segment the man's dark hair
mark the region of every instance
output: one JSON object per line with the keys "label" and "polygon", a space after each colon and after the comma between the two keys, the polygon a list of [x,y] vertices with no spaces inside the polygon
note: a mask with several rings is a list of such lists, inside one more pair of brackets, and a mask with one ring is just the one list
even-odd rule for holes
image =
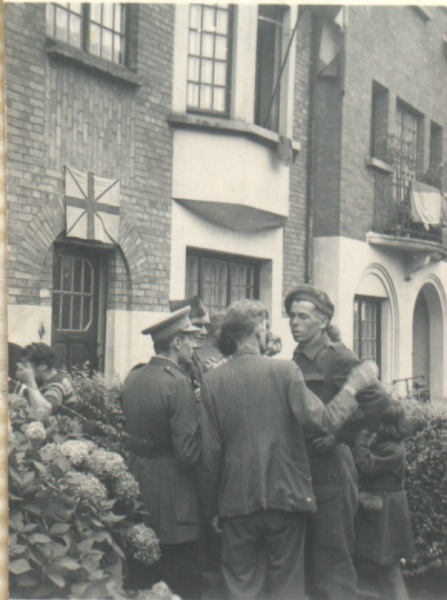
{"label": "man's dark hair", "polygon": [[23,347],[17,344],[8,341],[8,374],[11,379],[15,378],[17,368],[17,364],[21,359],[23,355],[24,349]]}
{"label": "man's dark hair", "polygon": [[38,365],[43,363],[47,365],[48,368],[52,368],[55,366],[56,358],[54,352],[51,347],[41,342],[39,343],[33,343],[25,347],[22,356],[22,360],[25,360],[35,365]]}
{"label": "man's dark hair", "polygon": [[244,299],[231,303],[227,311],[221,327],[218,344],[219,349],[226,357],[235,351],[237,343],[250,336],[254,333],[259,323],[264,319],[268,319],[268,312],[264,305],[257,300]]}

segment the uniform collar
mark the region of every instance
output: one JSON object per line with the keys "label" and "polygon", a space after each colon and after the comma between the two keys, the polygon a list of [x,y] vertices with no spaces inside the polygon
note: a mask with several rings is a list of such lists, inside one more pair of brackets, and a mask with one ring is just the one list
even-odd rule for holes
{"label": "uniform collar", "polygon": [[250,346],[246,346],[237,351],[233,354],[233,358],[234,357],[245,355],[254,355],[261,356],[260,350]]}
{"label": "uniform collar", "polygon": [[149,364],[153,365],[157,365],[165,367],[173,367],[177,369],[178,371],[182,372],[182,371],[179,365],[174,361],[166,357],[159,355],[152,357]]}
{"label": "uniform collar", "polygon": [[320,336],[302,348],[298,345],[295,351],[295,354],[304,354],[308,358],[313,361],[317,356],[323,348],[327,347],[332,346],[332,342],[326,332],[322,332]]}

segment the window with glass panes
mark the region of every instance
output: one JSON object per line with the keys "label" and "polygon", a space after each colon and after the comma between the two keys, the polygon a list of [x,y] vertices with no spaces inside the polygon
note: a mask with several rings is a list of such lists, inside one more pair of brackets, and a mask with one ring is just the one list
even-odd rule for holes
{"label": "window with glass panes", "polygon": [[126,49],[127,6],[119,3],[94,3],[90,4],[80,3],[47,3],[47,34],[52,37],[84,50],[89,53],[125,66],[127,60]]}
{"label": "window with glass panes", "polygon": [[259,297],[259,264],[229,255],[218,255],[193,252],[188,252],[186,262],[186,288],[185,292],[186,298],[197,294],[211,313],[225,309],[232,302],[244,298],[255,299]]}
{"label": "window with glass panes", "polygon": [[279,84],[279,76],[281,67],[283,32],[284,8],[280,6],[268,5],[260,5],[258,9],[258,18],[256,64],[255,113],[255,124],[278,132],[280,91]]}
{"label": "window with glass panes", "polygon": [[380,319],[381,315],[381,301],[375,298],[356,296],[354,300],[354,350],[361,360],[369,359],[374,360],[380,368],[380,363],[381,357],[380,353],[381,341],[380,331],[381,327]]}
{"label": "window with glass panes", "polygon": [[92,321],[94,293],[94,271],[92,265],[88,259],[62,255],[55,255],[54,274],[53,303],[53,319],[54,327],[59,331],[84,331],[88,329]]}
{"label": "window with glass panes", "polygon": [[419,161],[418,153],[419,147],[418,135],[420,118],[417,114],[399,102],[396,109],[395,122],[396,144],[394,150],[396,157],[394,168],[394,178],[396,186],[397,196],[396,201],[401,202],[405,200],[406,192],[411,181],[415,179]]}
{"label": "window with glass panes", "polygon": [[189,16],[189,32],[187,98],[187,106],[189,111],[198,111],[227,114],[229,109],[230,71],[231,54],[230,49],[232,29],[232,8],[224,4],[211,5],[191,4]]}

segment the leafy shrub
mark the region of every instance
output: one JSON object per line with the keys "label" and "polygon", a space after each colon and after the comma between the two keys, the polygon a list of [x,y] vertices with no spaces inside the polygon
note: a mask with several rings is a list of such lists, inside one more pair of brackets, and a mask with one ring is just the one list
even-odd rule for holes
{"label": "leafy shrub", "polygon": [[412,400],[401,400],[405,403],[412,425],[412,434],[406,442],[407,460],[406,489],[410,510],[416,549],[415,560],[406,568],[409,575],[445,570],[447,566],[447,403],[440,401],[423,403]]}
{"label": "leafy shrub", "polygon": [[[75,384],[79,395],[77,407],[79,416],[71,411],[61,411],[48,416],[37,412],[20,396],[10,396],[9,476],[10,570],[10,598],[122,598],[130,596],[123,589],[123,575],[126,555],[152,565],[159,557],[159,544],[154,532],[143,524],[144,514],[139,499],[139,486],[127,468],[123,455],[110,450],[110,446],[120,447],[122,443],[122,426],[117,391],[120,386],[97,375],[89,381],[81,374]],[[166,586],[160,584],[147,592],[138,592],[135,597],[148,600],[172,597]],[[89,411],[102,419],[105,431],[98,427],[88,434],[89,424],[81,414]]]}

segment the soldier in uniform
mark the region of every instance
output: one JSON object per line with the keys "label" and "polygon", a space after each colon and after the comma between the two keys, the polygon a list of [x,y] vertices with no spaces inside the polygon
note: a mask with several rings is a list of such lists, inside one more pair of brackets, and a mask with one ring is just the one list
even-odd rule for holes
{"label": "soldier in uniform", "polygon": [[[313,597],[336,600],[356,600],[366,596],[357,588],[357,578],[352,558],[355,540],[354,517],[357,506],[357,475],[349,445],[358,431],[378,419],[389,404],[388,394],[378,381],[356,396],[360,408],[337,433],[321,438],[308,430],[306,443],[308,451],[314,492],[317,504],[317,512],[310,518],[307,534],[307,547],[309,590]],[[301,285],[290,292],[284,301],[294,340],[299,343],[292,358],[301,369],[306,385],[326,404],[330,402],[344,385],[351,369],[360,362],[357,356],[340,341],[332,341],[328,331],[334,311],[334,307],[325,291],[310,285]]]}
{"label": "soldier in uniform", "polygon": [[195,345],[195,338],[198,328],[192,325],[188,316],[189,306],[175,312],[142,332],[153,337],[155,355],[147,364],[134,368],[125,380],[122,395],[122,403],[128,433],[141,442],[131,446],[134,451],[131,468],[140,485],[141,499],[148,514],[146,523],[154,529],[160,541],[161,557],[152,570],[147,569],[146,588],[158,580],[164,580],[173,592],[185,599],[197,599],[201,597],[201,575],[199,559],[200,555],[201,522],[196,467],[200,459],[201,449],[200,435],[194,396],[190,381],[181,370],[190,366]]}

